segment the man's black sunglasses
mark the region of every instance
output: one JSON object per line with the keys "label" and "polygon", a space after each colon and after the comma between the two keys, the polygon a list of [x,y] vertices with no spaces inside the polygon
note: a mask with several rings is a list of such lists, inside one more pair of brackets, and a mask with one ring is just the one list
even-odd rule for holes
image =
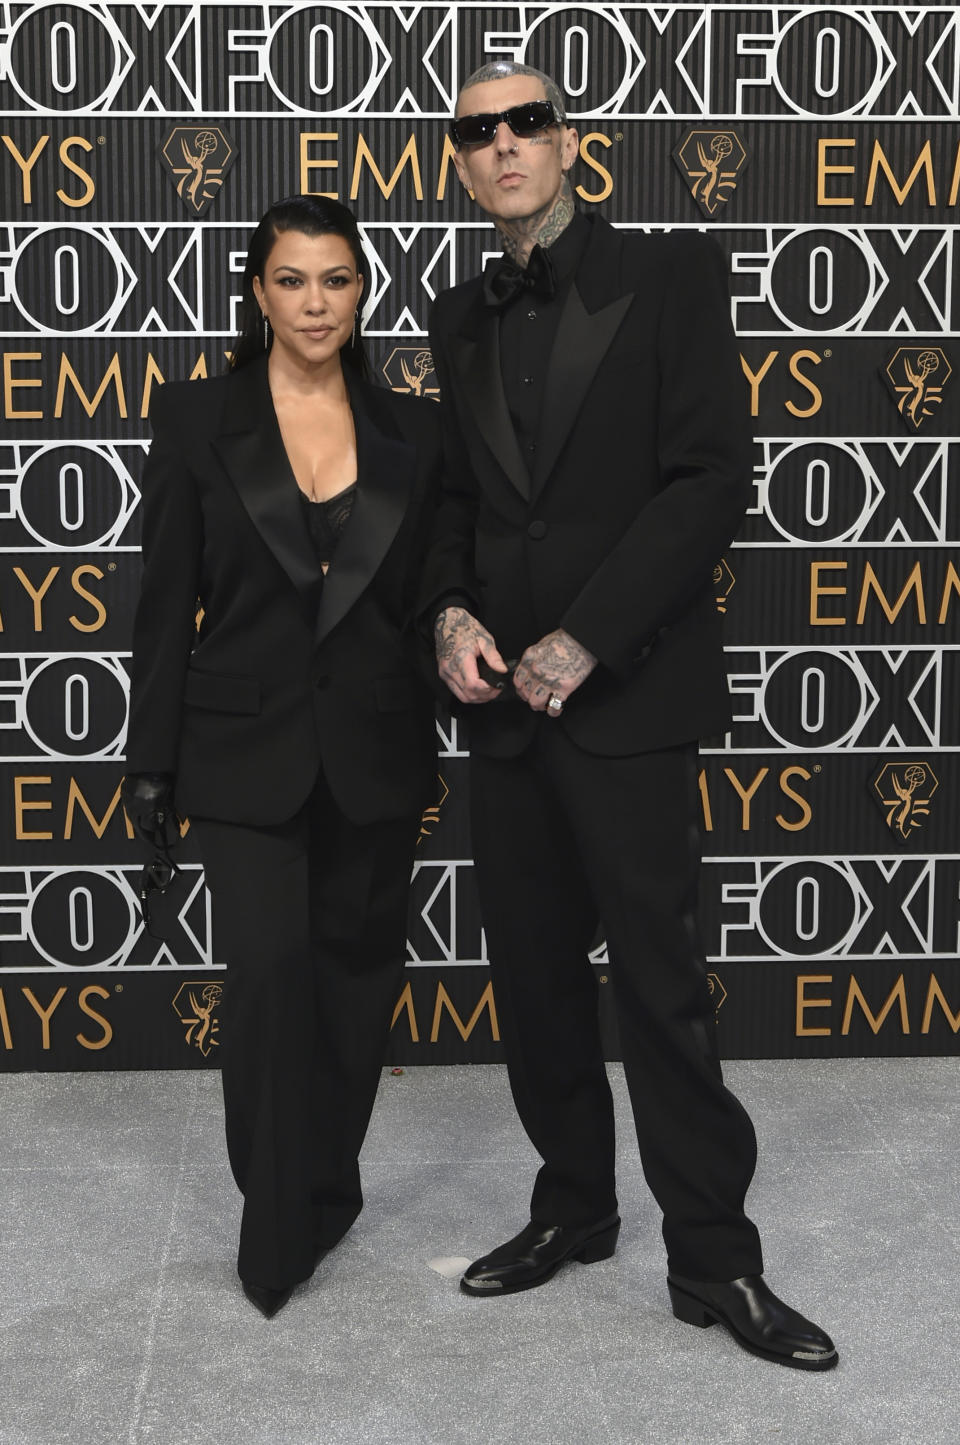
{"label": "man's black sunglasses", "polygon": [[499,124],[505,122],[514,135],[523,138],[532,136],[554,125],[564,123],[549,100],[543,99],[516,105],[500,113],[480,113],[458,117],[450,122],[450,133],[458,148],[464,145],[483,146],[494,141]]}

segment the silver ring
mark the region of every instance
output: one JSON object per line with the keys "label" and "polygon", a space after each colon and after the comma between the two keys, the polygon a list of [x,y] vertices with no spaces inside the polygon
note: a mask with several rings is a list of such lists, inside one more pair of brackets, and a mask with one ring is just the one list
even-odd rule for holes
{"label": "silver ring", "polygon": [[547,706],[549,710],[558,715],[563,711],[564,704],[562,699],[554,693],[551,693]]}

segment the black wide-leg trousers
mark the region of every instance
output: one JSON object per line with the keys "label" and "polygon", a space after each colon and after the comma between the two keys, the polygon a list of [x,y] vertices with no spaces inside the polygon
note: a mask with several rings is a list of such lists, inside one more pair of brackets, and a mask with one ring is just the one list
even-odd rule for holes
{"label": "black wide-leg trousers", "polygon": [[408,891],[417,833],[416,818],[357,827],[342,815],[321,776],[304,808],[292,819],[276,826],[254,827],[201,819],[194,822],[213,904],[215,958],[228,964],[221,1015],[222,1073],[228,1154],[244,1200],[237,1267],[244,1281],[282,1289],[311,1275],[320,1252],[335,1245],[363,1207],[358,1157],[373,1106],[404,962]]}
{"label": "black wide-leg trousers", "polygon": [[624,758],[596,757],[576,748],[556,722],[543,718],[534,743],[517,759],[472,756],[471,811],[480,902],[513,1093],[522,1123],[543,1161],[532,1192],[531,1217],[538,1222],[577,1225],[598,1221],[616,1209],[614,1117],[600,1041],[596,979],[588,957],[599,922],[606,938],[624,1066],[645,1177],[660,1207],[670,1269],[693,1279],[721,1281],[763,1271],[759,1235],[743,1209],[756,1160],[756,1138],[748,1114],[723,1083],[717,1047],[715,1016],[695,919],[700,846],[694,745]]}

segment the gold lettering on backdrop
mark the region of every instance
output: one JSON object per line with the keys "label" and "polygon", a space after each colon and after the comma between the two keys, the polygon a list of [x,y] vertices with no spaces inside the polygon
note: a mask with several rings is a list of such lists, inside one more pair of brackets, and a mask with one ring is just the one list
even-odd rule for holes
{"label": "gold lettering on backdrop", "polygon": [[749,383],[751,392],[751,417],[757,417],[759,413],[759,386],[779,354],[778,350],[770,351],[757,372],[753,372],[741,353],[740,359],[743,372]]}
{"label": "gold lettering on backdrop", "polygon": [[31,988],[24,986],[21,991],[41,1020],[42,1034],[42,1049],[48,1052],[51,1046],[50,1039],[50,1019],[67,992],[66,986],[61,986],[55,994],[48,1007],[45,1010],[35,996]]}
{"label": "gold lettering on backdrop", "polygon": [[72,613],[68,620],[76,630],[86,633],[91,633],[99,630],[104,626],[107,616],[106,608],[99,598],[81,585],[80,581],[81,577],[90,576],[103,580],[105,573],[94,564],[84,564],[74,569],[71,578],[71,584],[76,594],[90,604],[94,611],[94,621],[86,623],[82,622]]}
{"label": "gold lettering on backdrop", "polygon": [[856,140],[851,138],[825,139],[821,137],[818,141],[817,156],[817,191],[816,202],[818,206],[853,206],[856,199],[852,196],[828,196],[826,192],[827,177],[831,175],[846,174],[855,174],[856,169],[855,165],[827,164],[827,150],[851,147],[856,147]]}
{"label": "gold lettering on backdrop", "polygon": [[[927,139],[918,152],[907,177],[901,185],[879,139],[874,138],[863,202],[865,206],[874,206],[881,175],[898,205],[902,206],[922,175],[925,181],[926,204],[931,207],[938,204],[937,177],[934,166],[931,140]],[[856,175],[856,149],[859,142],[852,138],[819,138],[817,144],[817,167],[816,204],[821,207],[852,206],[856,204],[856,196],[847,192],[827,193],[833,176]],[[958,143],[948,183],[946,205],[955,206],[960,198],[960,143]],[[854,164],[836,164],[831,152],[845,150],[850,153],[849,158]],[[852,182],[849,189],[856,189],[856,182]],[[945,173],[941,173],[941,180],[946,180]]]}
{"label": "gold lettering on backdrop", "polygon": [[0,987],[0,1033],[2,1033],[5,1049],[9,1051],[13,1049],[13,1042],[12,1038],[4,993],[2,987]]}
{"label": "gold lettering on backdrop", "polygon": [[70,136],[61,141],[59,148],[59,156],[65,167],[84,182],[84,193],[79,197],[71,197],[61,188],[57,189],[56,196],[65,205],[72,208],[79,208],[85,206],[94,198],[95,186],[92,176],[70,156],[69,152],[72,147],[79,147],[88,153],[94,149],[93,144],[82,136]]}
{"label": "gold lettering on backdrop", "polygon": [[[77,804],[87,820],[94,834],[98,839],[102,839],[107,827],[120,804],[121,788],[119,783],[110,801],[102,818],[98,821],[74,777],[70,777],[65,814],[64,839],[68,841],[72,840],[75,811]],[[121,810],[128,840],[134,840],[134,831],[125,810]]]}
{"label": "gold lettering on backdrop", "polygon": [[762,767],[754,778],[752,783],[746,788],[742,785],[733,770],[729,767],[725,767],[723,771],[741,800],[741,831],[750,831],[750,805],[753,797],[762,782],[769,772],[769,767]]}
{"label": "gold lettering on backdrop", "polygon": [[337,144],[339,140],[339,132],[323,132],[319,133],[303,132],[300,135],[300,168],[299,191],[301,195],[315,195],[329,199],[339,200],[339,191],[314,191],[310,184],[312,172],[316,170],[337,170],[339,163],[338,158],[322,157],[318,158],[311,155],[311,147],[316,144],[332,143]]}
{"label": "gold lettering on backdrop", "polygon": [[[793,778],[801,778],[808,782],[812,775],[805,767],[792,765],[783,769],[779,776],[779,786],[783,795],[799,805],[801,814],[797,820],[790,821],[780,813],[776,814],[774,820],[782,830],[794,832],[801,831],[809,825],[812,819],[812,808],[805,798],[788,785]],[[750,832],[753,824],[751,803],[769,773],[769,767],[763,767],[749,784],[742,783],[730,766],[722,770],[740,801],[740,832]],[[704,829],[707,833],[715,830],[709,784],[705,767],[698,770],[698,782]]]}
{"label": "gold lettering on backdrop", "polygon": [[875,139],[868,178],[865,199],[865,206],[872,206],[879,172],[882,170],[898,203],[901,207],[922,170],[926,177],[927,202],[930,207],[937,204],[930,139],[926,141],[919,154],[912,170],[901,189],[884,152],[879,139]]}
{"label": "gold lettering on backdrop", "polygon": [[0,137],[21,171],[21,184],[23,205],[29,205],[33,203],[31,175],[34,166],[50,139],[50,135],[41,135],[29,157],[24,157],[10,136],[5,134]]}
{"label": "gold lettering on backdrop", "polygon": [[34,786],[51,786],[52,776],[27,776],[19,775],[14,778],[15,837],[17,841],[41,841],[52,840],[53,832],[26,831],[24,815],[27,810],[52,810],[52,804],[49,800],[42,801],[24,799],[24,788]]}
{"label": "gold lettering on backdrop", "polygon": [[[145,365],[139,416],[143,419],[148,418],[153,386],[155,382],[163,383],[165,379],[152,353],[148,353]],[[191,380],[206,379],[208,374],[206,356],[201,352],[187,379]],[[228,362],[231,358],[231,353],[226,351],[222,353]]]}
{"label": "gold lettering on backdrop", "polygon": [[361,132],[358,139],[349,194],[350,201],[355,201],[359,194],[361,175],[364,162],[368,165],[383,197],[390,198],[406,166],[410,165],[415,198],[420,202],[424,199],[416,137],[412,132],[388,182],[384,177]]}
{"label": "gold lettering on backdrop", "polygon": [[784,795],[800,805],[801,817],[795,822],[788,821],[780,812],[775,815],[776,824],[786,831],[797,832],[806,828],[812,820],[812,808],[806,799],[789,786],[790,779],[798,776],[808,782],[812,775],[807,769],[799,765],[792,765],[783,769],[779,778],[779,785]]}
{"label": "gold lettering on backdrop", "polygon": [[935,974],[931,973],[920,1032],[925,1035],[930,1031],[933,1009],[935,1001],[939,1005],[953,1033],[960,1031],[960,1009],[955,1016],[950,1008]]}
{"label": "gold lettering on backdrop", "polygon": [[904,975],[901,973],[884,1003],[878,1015],[874,1016],[860,987],[855,976],[851,974],[841,1028],[841,1033],[846,1036],[850,1032],[854,1003],[859,1006],[874,1035],[878,1033],[895,1003],[899,1006],[901,1032],[905,1035],[910,1033]]}
{"label": "gold lettering on backdrop", "polygon": [[580,183],[575,187],[576,193],[582,200],[593,204],[602,202],[610,196],[613,190],[613,179],[611,173],[598,159],[591,155],[588,147],[592,144],[599,144],[609,149],[613,143],[610,138],[599,132],[589,132],[580,138],[579,153],[584,162],[604,180],[601,191],[589,192]]}
{"label": "gold lettering on backdrop", "polygon": [[916,605],[917,621],[921,624],[926,624],[926,612],[923,592],[920,562],[916,561],[895,604],[891,606],[878,580],[870,561],[865,564],[856,622],[861,625],[864,619],[869,595],[871,591],[875,594],[888,621],[893,623],[906,603],[909,593],[914,592]]}
{"label": "gold lettering on backdrop", "polygon": [[111,383],[116,387],[117,404],[119,416],[124,419],[128,416],[119,356],[115,351],[92,399],[88,397],[66,354],[61,356],[54,414],[55,418],[62,417],[67,382],[69,381],[88,416],[92,418],[99,407]]}
{"label": "gold lettering on backdrop", "polygon": [[[411,132],[398,160],[390,158],[383,167],[362,132],[358,137],[352,160],[349,200],[354,201],[358,198],[365,167],[369,172],[382,195],[389,198],[398,185],[405,171],[409,172],[413,197],[421,203],[424,199],[423,174],[416,135]],[[299,136],[299,194],[340,199],[340,189],[317,190],[314,185],[328,178],[316,176],[316,172],[339,172],[341,161],[337,151],[341,138],[340,132],[301,132]],[[590,132],[580,137],[579,152],[584,164],[602,181],[600,190],[588,191],[582,183],[575,188],[581,200],[589,204],[601,203],[610,196],[614,188],[613,175],[591,148],[600,146],[608,149],[614,144],[610,138],[599,132]],[[445,133],[437,173],[435,199],[439,202],[445,200],[455,148],[449,135]],[[318,149],[325,146],[334,147],[334,155],[318,154]],[[337,175],[329,177],[330,184],[337,182]],[[393,168],[388,178],[384,172],[389,166]]]}
{"label": "gold lettering on backdrop", "polygon": [[439,170],[436,197],[436,201],[444,201],[446,194],[446,189],[455,151],[452,139],[448,133],[445,133]]}
{"label": "gold lettering on backdrop", "polygon": [[806,1024],[806,1012],[811,1009],[828,1008],[832,1006],[832,998],[820,996],[816,997],[808,997],[806,991],[807,985],[832,984],[833,975],[798,975],[796,979],[796,1009],[795,1032],[796,1037],[830,1036],[831,1027],[813,1027]]}
{"label": "gold lettering on backdrop", "polygon": [[143,387],[139,416],[142,420],[148,418],[153,385],[156,380],[163,384],[164,377],[152,353],[148,353],[145,365]]}
{"label": "gold lettering on backdrop", "polygon": [[27,576],[19,566],[15,566],[13,570],[18,579],[33,601],[34,632],[39,632],[43,631],[42,602],[44,597],[60,570],[59,566],[52,567],[39,587],[35,588]]}
{"label": "gold lettering on backdrop", "polygon": [[938,624],[943,625],[946,621],[950,603],[954,594],[960,596],[960,577],[954,563],[948,562],[944,581],[940,608],[938,614]]}
{"label": "gold lettering on backdrop", "polygon": [[[916,560],[894,601],[887,597],[871,563],[865,562],[861,581],[855,625],[865,625],[869,601],[878,602],[887,622],[894,625],[912,593],[917,624],[925,625],[928,620],[922,562]],[[821,599],[831,596],[846,598],[850,590],[847,585],[827,586],[821,579],[821,573],[846,572],[850,564],[845,561],[826,560],[810,562],[809,587],[809,619],[811,626],[838,626],[847,624],[848,618],[845,611],[837,616],[826,615],[821,609]],[[951,604],[955,596],[960,597],[960,574],[952,560],[946,563],[936,619],[938,626],[947,622]],[[930,583],[931,601],[937,595]]]}
{"label": "gold lettering on backdrop", "polygon": [[437,1042],[442,1014],[444,1009],[449,1013],[462,1039],[466,1042],[477,1023],[484,1009],[489,1009],[492,1039],[498,1043],[500,1036],[492,985],[488,982],[467,1024],[464,1025],[442,982],[438,982],[436,1000],[430,1037],[431,1044]]}
{"label": "gold lettering on backdrop", "polygon": [[80,1009],[91,1019],[102,1027],[103,1037],[97,1040],[88,1040],[81,1032],[75,1035],[77,1041],[86,1049],[96,1051],[106,1047],[113,1039],[113,1028],[109,1021],[88,1004],[88,1000],[92,995],[106,1000],[110,995],[107,989],[98,985],[88,985],[81,990],[78,1001]]}
{"label": "gold lettering on backdrop", "polygon": [[[878,1015],[873,1014],[855,976],[851,973],[841,1028],[841,1033],[848,1036],[851,1026],[854,1004],[859,1005],[874,1035],[878,1033],[896,1003],[898,1009],[901,1032],[905,1036],[911,1032],[909,1022],[904,974],[899,976]],[[822,984],[833,985],[833,975],[798,975],[796,981],[796,1037],[829,1036],[834,1031],[829,1027],[814,1027],[807,1023],[807,1010],[830,1007],[834,1000],[828,996],[807,996],[807,986]],[[953,1034],[960,1032],[960,1011],[954,1014],[935,974],[931,973],[927,990],[920,1032],[927,1035],[931,1030],[935,1006],[940,1009]]]}
{"label": "gold lettering on backdrop", "polygon": [[21,363],[42,361],[42,352],[3,352],[3,379],[4,415],[7,420],[38,420],[43,418],[43,411],[21,411],[14,404],[14,390],[41,387],[44,383],[40,377],[15,377],[12,368]]}
{"label": "gold lettering on backdrop", "polygon": [[[87,152],[94,150],[93,144],[82,136],[72,135],[61,140],[58,147],[59,158],[64,167],[83,181],[84,191],[79,197],[71,196],[61,187],[56,190],[55,195],[66,207],[77,208],[85,206],[94,198],[95,184],[90,173],[71,156],[71,149],[78,147]],[[24,156],[11,136],[4,134],[0,138],[17,165],[20,173],[22,201],[24,205],[32,205],[34,201],[32,179],[33,169],[51,138],[48,133],[40,136],[29,156]]]}
{"label": "gold lettering on backdrop", "polygon": [[[795,417],[805,419],[816,414],[822,406],[822,392],[813,379],[802,370],[801,362],[809,362],[814,365],[819,365],[822,359],[817,353],[808,349],[801,349],[791,354],[788,360],[789,374],[810,394],[811,402],[807,407],[801,407],[788,398],[783,405]],[[740,355],[741,367],[749,383],[751,392],[751,416],[757,417],[759,413],[759,387],[780,353],[778,349],[769,352],[757,371],[753,371],[744,356]]]}
{"label": "gold lettering on backdrop", "polygon": [[[82,564],[71,573],[71,584],[75,593],[90,603],[95,611],[95,621],[83,624],[74,614],[67,619],[75,629],[82,632],[98,631],[106,621],[106,608],[99,599],[80,584],[80,578],[91,575],[101,579],[106,575],[94,564]],[[43,581],[36,587],[20,566],[15,566],[12,571],[33,602],[33,623],[35,633],[44,631],[43,610],[43,600],[61,569],[58,565],[49,569]],[[1,619],[0,621],[0,632],[4,631]]]}
{"label": "gold lettering on backdrop", "polygon": [[[56,366],[57,384],[55,406],[51,419],[62,420],[67,396],[68,383],[91,418],[108,396],[115,402],[118,418],[127,419],[127,394],[140,394],[139,414],[143,418],[147,417],[153,384],[164,380],[154,355],[148,354],[144,362],[142,375],[132,372],[125,378],[116,352],[99,380],[93,398],[87,395],[86,387],[66,354],[62,352],[57,361],[50,364]],[[3,417],[9,421],[43,420],[48,414],[43,410],[21,410],[15,391],[25,388],[43,388],[46,383],[44,377],[16,375],[15,368],[28,363],[44,363],[44,352],[3,352]],[[190,381],[208,376],[207,356],[201,351],[189,374]],[[226,350],[221,354],[228,362],[231,354]]]}
{"label": "gold lettering on backdrop", "polygon": [[805,408],[800,408],[792,401],[788,399],[785,404],[787,410],[794,416],[801,419],[815,415],[822,407],[822,393],[815,383],[801,371],[800,361],[808,361],[814,365],[819,365],[822,359],[815,351],[803,349],[792,354],[789,361],[789,370],[792,377],[799,382],[810,395],[813,401]]}
{"label": "gold lettering on backdrop", "polygon": [[819,609],[819,598],[827,596],[836,595],[845,597],[847,592],[846,586],[826,586],[821,583],[820,574],[824,571],[846,571],[848,565],[846,561],[835,561],[830,560],[810,562],[809,602],[809,621],[811,626],[837,626],[846,624],[846,616],[823,616]]}
{"label": "gold lettering on backdrop", "polygon": [[419,1031],[413,1001],[411,981],[407,980],[396,1004],[392,1017],[390,1027],[392,1031],[402,1012],[406,1011],[411,1040],[415,1043],[419,1043]]}
{"label": "gold lettering on backdrop", "polygon": [[698,775],[698,783],[701,800],[704,826],[705,831],[713,832],[713,820],[706,774],[706,769],[700,768]]}

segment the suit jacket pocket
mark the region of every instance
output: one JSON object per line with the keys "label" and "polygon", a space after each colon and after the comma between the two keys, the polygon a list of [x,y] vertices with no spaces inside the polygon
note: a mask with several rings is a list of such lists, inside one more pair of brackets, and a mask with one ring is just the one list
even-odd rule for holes
{"label": "suit jacket pocket", "polygon": [[208,710],[236,714],[257,715],[261,709],[261,685],[256,678],[205,672],[190,667],[186,676],[184,698],[186,705]]}

